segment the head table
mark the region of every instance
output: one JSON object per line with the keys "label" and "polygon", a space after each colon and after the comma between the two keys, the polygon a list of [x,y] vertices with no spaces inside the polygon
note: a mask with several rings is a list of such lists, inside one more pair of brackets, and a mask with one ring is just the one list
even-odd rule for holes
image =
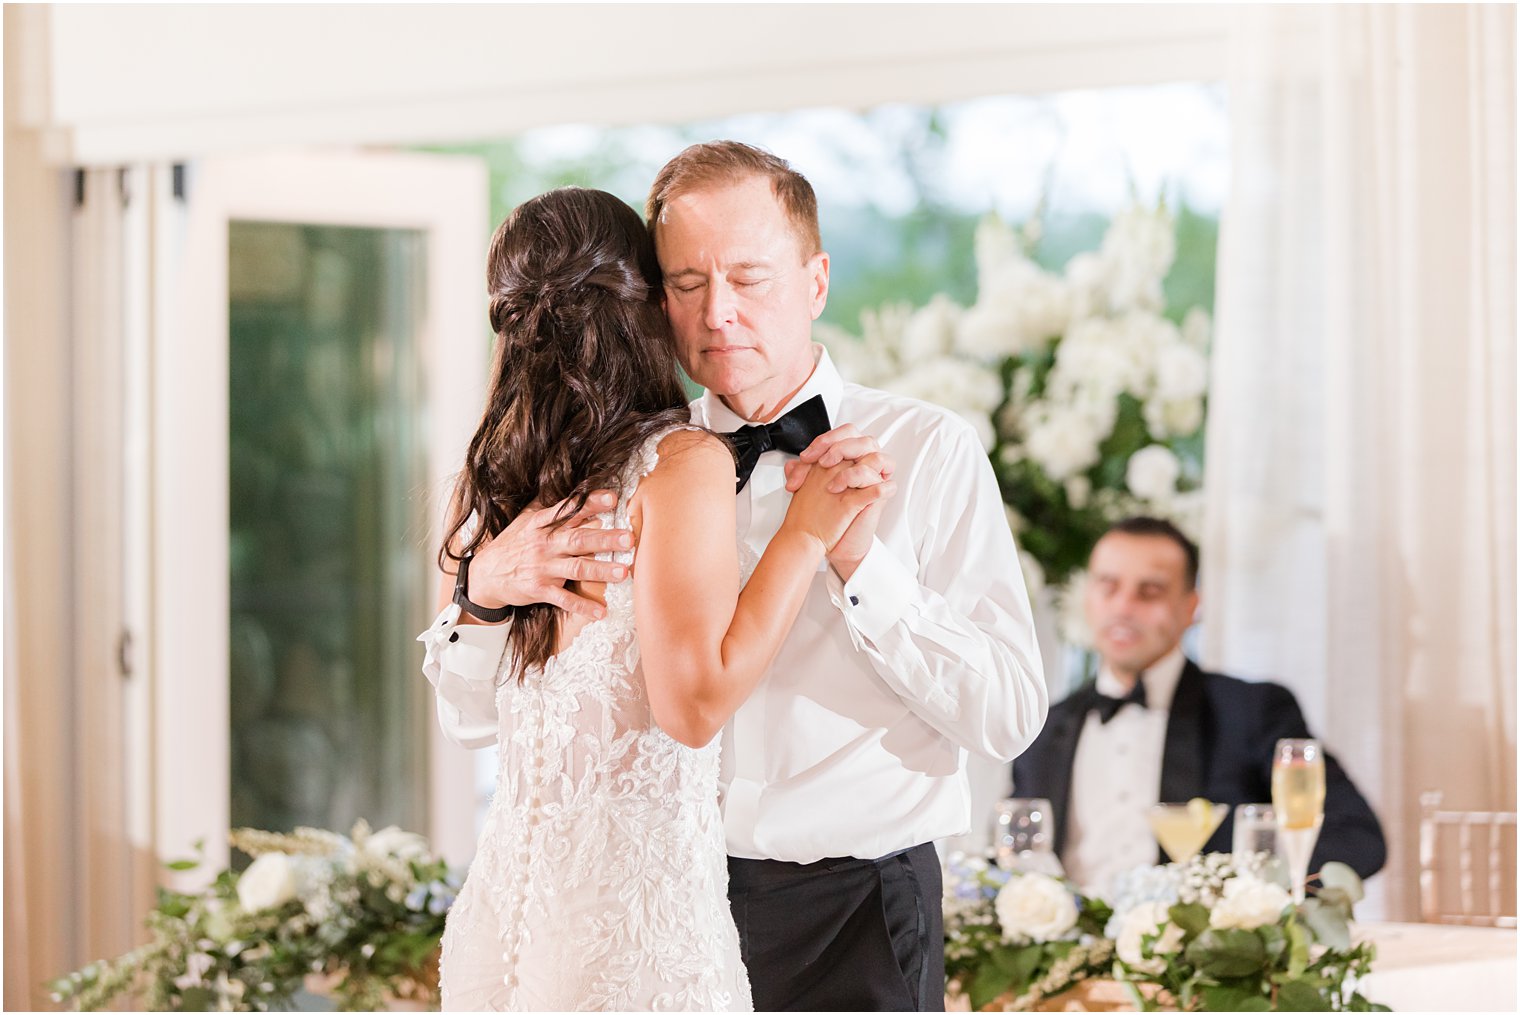
{"label": "head table", "polygon": [[1375,941],[1378,951],[1373,973],[1364,979],[1361,990],[1368,998],[1400,1011],[1514,1011],[1517,1007],[1517,934],[1516,930],[1432,924],[1366,923],[1357,928],[1357,939]]}

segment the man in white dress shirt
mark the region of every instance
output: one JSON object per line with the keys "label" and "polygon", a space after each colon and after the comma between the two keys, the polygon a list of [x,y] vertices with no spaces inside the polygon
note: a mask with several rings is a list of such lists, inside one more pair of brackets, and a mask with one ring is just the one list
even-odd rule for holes
{"label": "man in white dress shirt", "polygon": [[[897,482],[898,496],[859,517],[821,570],[768,676],[723,731],[721,788],[734,910],[758,1010],[935,1010],[944,1007],[940,875],[932,840],[966,832],[972,819],[965,760],[967,750],[1008,761],[1033,741],[1045,718],[1048,701],[1025,588],[994,475],[974,430],[948,410],[845,382],[810,332],[828,293],[829,260],[820,243],[813,188],[781,159],[737,142],[715,142],[686,149],[660,171],[647,207],[665,283],[664,300],[683,367],[708,390],[692,406],[692,420],[735,437],[740,459],[739,538],[758,555],[774,535],[807,468],[848,460]],[[470,569],[468,598],[488,607],[546,601],[595,616],[598,607],[574,596],[566,580],[618,581],[623,573],[587,555],[612,549],[628,535],[578,525],[551,533],[547,511],[527,513],[478,554]],[[798,444],[795,432],[805,418],[812,428]],[[489,645],[468,650],[489,658]]]}
{"label": "man in white dress shirt", "polygon": [[[1090,557],[1084,608],[1100,660],[1098,676],[1051,709],[1049,721],[1034,745],[1013,764],[1014,794],[1052,801],[1055,847],[1069,875],[1081,886],[1104,892],[1115,874],[1160,860],[1147,814],[1150,805],[1200,798],[1227,805],[1270,802],[1273,752],[1277,739],[1310,737],[1298,704],[1286,687],[1203,671],[1184,656],[1181,641],[1198,608],[1198,550],[1186,536],[1165,520],[1137,516],[1117,523],[1097,543]],[[1377,818],[1335,758],[1327,754],[1325,815],[1310,871],[1333,859],[1349,864],[1365,879],[1384,863],[1384,843]],[[1204,851],[1230,850],[1233,815],[1214,832]]]}

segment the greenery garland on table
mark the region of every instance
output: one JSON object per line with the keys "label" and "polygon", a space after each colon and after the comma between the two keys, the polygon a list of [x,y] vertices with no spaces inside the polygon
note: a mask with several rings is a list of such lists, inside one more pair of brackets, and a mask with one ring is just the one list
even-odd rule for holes
{"label": "greenery garland on table", "polygon": [[[49,984],[53,1000],[79,1010],[97,1010],[121,995],[136,995],[148,1010],[259,1011],[290,1007],[309,974],[323,974],[336,980],[330,992],[342,1011],[376,1010],[390,997],[437,1003],[436,951],[460,880],[431,851],[425,839],[392,826],[373,833],[361,820],[347,837],[319,829],[299,828],[289,835],[242,828],[231,833],[231,844],[255,859],[245,871],[222,870],[201,891],[183,892],[159,888],[157,905],[148,915],[149,942],[118,958],[95,962]],[[198,868],[199,860],[181,860],[166,865],[181,872]]]}
{"label": "greenery garland on table", "polygon": [[1318,894],[1294,906],[1281,865],[1262,855],[1207,854],[1184,863],[1138,868],[1117,879],[1107,900],[1081,894],[1070,882],[1044,874],[1005,872],[978,858],[953,857],[947,868],[945,896],[946,967],[953,993],[965,995],[972,1010],[1033,1011],[1068,991],[1104,981],[1118,981],[1137,1010],[1232,1011],[1386,1011],[1357,992],[1356,984],[1369,970],[1376,954],[1372,943],[1353,944],[1349,931],[1353,904],[1362,898],[1361,880],[1345,864],[1329,863],[1319,874],[1322,884]]}

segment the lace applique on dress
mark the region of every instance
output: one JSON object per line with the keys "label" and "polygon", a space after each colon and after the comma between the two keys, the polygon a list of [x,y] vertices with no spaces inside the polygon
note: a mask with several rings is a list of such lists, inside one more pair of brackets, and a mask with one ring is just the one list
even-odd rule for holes
{"label": "lace applique on dress", "polygon": [[[751,1010],[752,1000],[728,903],[725,844],[717,797],[719,737],[702,749],[690,749],[668,737],[653,721],[640,667],[631,578],[606,588],[607,617],[587,624],[568,647],[518,684],[507,678],[505,658],[498,672],[499,767],[497,787],[467,880],[449,915],[442,952],[441,987],[445,1010]],[[658,464],[658,445],[670,430],[652,436],[628,464],[616,509],[604,515],[604,522],[627,528],[629,501],[640,480]],[[632,551],[613,555],[622,563],[632,563]]]}

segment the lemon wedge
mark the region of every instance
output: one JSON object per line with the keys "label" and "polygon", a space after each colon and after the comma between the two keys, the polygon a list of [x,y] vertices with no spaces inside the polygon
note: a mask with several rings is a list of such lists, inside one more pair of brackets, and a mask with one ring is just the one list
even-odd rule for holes
{"label": "lemon wedge", "polygon": [[1200,828],[1213,829],[1215,805],[1208,799],[1194,797],[1187,802],[1187,810],[1189,818]]}

